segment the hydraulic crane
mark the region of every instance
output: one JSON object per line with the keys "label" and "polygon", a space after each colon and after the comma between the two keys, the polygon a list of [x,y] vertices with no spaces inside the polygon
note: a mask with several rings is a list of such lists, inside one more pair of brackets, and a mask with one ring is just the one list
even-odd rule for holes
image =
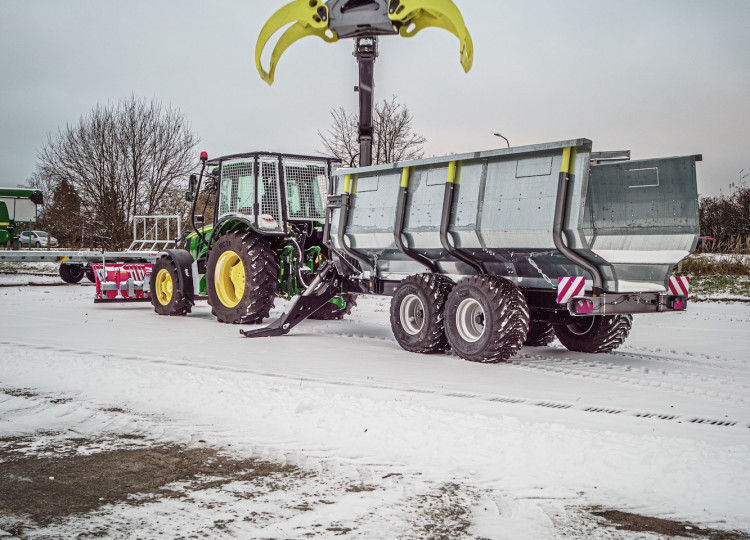
{"label": "hydraulic crane", "polygon": [[[277,11],[264,25],[257,40],[255,57],[256,65],[262,79],[270,85],[274,80],[276,66],[281,56],[293,43],[306,36],[316,36],[330,43],[346,38],[355,39],[354,55],[357,60],[359,69],[359,124],[360,166],[369,166],[372,162],[374,66],[377,52],[378,36],[395,35],[412,38],[423,29],[433,27],[445,29],[457,37],[460,43],[460,61],[465,72],[470,71],[473,60],[473,43],[460,12],[451,0],[330,0],[326,3],[319,0],[294,0]],[[264,69],[261,62],[262,53],[270,38],[283,27],[287,27],[276,43],[271,55],[269,70]]]}

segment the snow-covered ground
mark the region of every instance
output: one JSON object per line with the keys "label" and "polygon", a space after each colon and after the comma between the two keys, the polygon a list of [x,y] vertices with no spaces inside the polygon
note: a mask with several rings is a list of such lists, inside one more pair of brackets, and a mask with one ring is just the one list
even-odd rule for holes
{"label": "snow-covered ground", "polygon": [[[333,537],[370,538],[657,538],[658,534],[627,532],[608,527],[590,513],[591,509],[612,509],[723,530],[750,531],[750,304],[693,303],[686,314],[637,315],[630,338],[616,353],[597,355],[571,353],[555,342],[551,348],[525,348],[509,364],[475,365],[452,355],[418,355],[401,350],[389,331],[389,298],[361,298],[351,317],[341,321],[306,321],[283,338],[242,339],[236,326],[218,324],[204,302],[185,318],[158,317],[148,304],[93,304],[93,286],[18,286],[18,277],[0,276],[0,311],[0,440],[39,440],[43,448],[74,436],[99,443],[76,443],[80,454],[116,447],[119,435],[155,444],[206,445],[237,456],[296,466],[312,474],[279,489],[247,498],[248,484],[238,481],[181,498],[158,497],[138,505],[116,503],[25,532],[30,537],[67,537],[97,527],[111,536],[174,537],[202,533],[212,537],[271,538]],[[278,302],[272,318],[280,314],[284,303]],[[28,442],[24,452],[40,451]]]}

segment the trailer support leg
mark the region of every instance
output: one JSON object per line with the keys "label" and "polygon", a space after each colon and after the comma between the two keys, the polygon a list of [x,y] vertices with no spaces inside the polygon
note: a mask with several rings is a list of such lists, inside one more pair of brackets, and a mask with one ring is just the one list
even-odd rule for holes
{"label": "trailer support leg", "polygon": [[295,300],[281,317],[266,327],[252,330],[240,330],[240,334],[246,337],[273,337],[287,334],[291,329],[321,308],[332,299],[341,294],[342,290],[342,282],[341,278],[333,265],[327,261],[322,264],[318,275],[305,292]]}

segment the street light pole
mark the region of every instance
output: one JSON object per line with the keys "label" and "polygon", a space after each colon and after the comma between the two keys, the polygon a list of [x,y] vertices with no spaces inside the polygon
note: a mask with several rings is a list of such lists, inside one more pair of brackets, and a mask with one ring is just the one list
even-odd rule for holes
{"label": "street light pole", "polygon": [[508,147],[509,149],[510,147],[510,146],[509,142],[507,138],[501,134],[496,132],[494,135],[503,139],[504,139]]}

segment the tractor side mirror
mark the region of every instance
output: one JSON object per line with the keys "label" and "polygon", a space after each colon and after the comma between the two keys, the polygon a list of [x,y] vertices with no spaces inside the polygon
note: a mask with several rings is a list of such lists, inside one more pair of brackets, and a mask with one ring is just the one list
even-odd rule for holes
{"label": "tractor side mirror", "polygon": [[195,217],[195,222],[199,224],[204,224],[205,222],[205,217],[204,215],[196,214]]}
{"label": "tractor side mirror", "polygon": [[197,178],[195,174],[191,174],[189,178],[189,188],[185,195],[185,200],[191,203],[194,199],[194,194],[197,184]]}

